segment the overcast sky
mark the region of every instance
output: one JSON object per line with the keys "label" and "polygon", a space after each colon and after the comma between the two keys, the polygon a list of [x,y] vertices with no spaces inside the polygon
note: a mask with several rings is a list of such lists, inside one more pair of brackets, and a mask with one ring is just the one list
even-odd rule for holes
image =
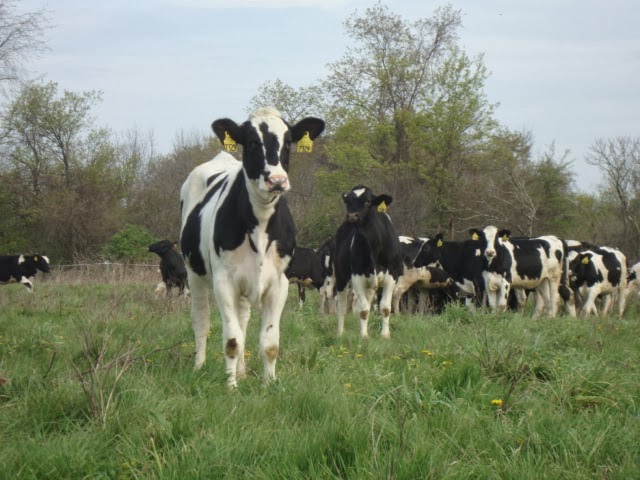
{"label": "overcast sky", "polygon": [[[18,0],[20,10],[31,11],[47,7],[54,28],[48,33],[49,52],[28,67],[59,85],[60,90],[103,92],[102,102],[95,111],[97,124],[121,133],[132,128],[153,132],[159,152],[168,153],[178,133],[207,132],[213,119],[225,116],[241,121],[246,119],[248,102],[264,82],[279,79],[295,88],[310,85],[327,76],[327,64],[343,57],[348,41],[342,23],[357,9],[360,13],[375,2],[371,0],[59,0],[54,1]],[[583,157],[595,140],[640,135],[640,2],[615,0],[540,0],[525,2],[510,0],[462,0],[432,3],[422,0],[390,0],[383,3],[406,20],[430,17],[435,7],[450,3],[464,14],[460,40],[468,55],[484,54],[484,62],[491,74],[484,89],[490,103],[500,103],[495,115],[501,124],[511,129],[532,131],[536,155],[546,150],[553,141],[559,153],[569,148],[578,187],[589,192],[599,183],[600,171],[585,164]]]}

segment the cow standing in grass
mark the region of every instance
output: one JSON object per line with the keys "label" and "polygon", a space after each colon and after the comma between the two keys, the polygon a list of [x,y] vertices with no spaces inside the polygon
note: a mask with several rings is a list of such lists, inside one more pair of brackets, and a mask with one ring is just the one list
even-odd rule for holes
{"label": "cow standing in grass", "polygon": [[355,299],[354,309],[360,317],[360,332],[362,337],[368,337],[368,320],[373,299],[377,289],[382,289],[379,307],[382,317],[381,337],[390,338],[389,318],[391,311],[392,294],[397,281],[403,272],[403,259],[398,235],[387,214],[378,211],[378,207],[383,201],[388,207],[393,199],[387,195],[376,195],[367,187],[360,185],[342,195],[347,210],[345,222],[340,226],[336,235],[336,251],[335,268],[337,299],[338,335],[342,335],[344,328],[344,320],[347,309],[348,293],[348,286],[351,285]]}
{"label": "cow standing in grass", "polygon": [[224,151],[212,160],[195,168],[181,187],[182,226],[181,245],[186,262],[192,301],[192,320],[195,337],[195,368],[200,368],[205,361],[206,343],[210,325],[209,293],[212,289],[222,320],[223,347],[229,387],[236,387],[238,378],[246,374],[244,355],[247,326],[251,306],[261,307],[260,353],[263,360],[265,379],[275,378],[275,367],[279,350],[280,318],[287,298],[288,284],[285,272],[296,244],[294,222],[283,193],[290,189],[287,172],[291,145],[303,138],[313,140],[324,130],[324,121],[310,116],[290,127],[274,108],[262,108],[252,113],[247,121],[240,125],[227,118],[213,121],[212,129],[224,145],[242,145],[242,162]]}
{"label": "cow standing in grass", "polygon": [[31,292],[33,292],[33,284],[30,279],[35,276],[38,271],[48,273],[50,270],[50,265],[48,257],[43,255],[35,254],[33,255],[4,255],[0,256],[0,284],[15,283],[21,283]]}
{"label": "cow standing in grass", "polygon": [[[164,290],[166,296],[169,297],[173,287],[177,287],[179,292],[179,297],[188,292],[187,285],[187,274],[184,260],[180,254],[175,250],[175,243],[169,240],[162,240],[148,246],[148,251],[156,254],[161,258],[160,265],[160,270],[163,288],[160,287],[160,291]],[[158,291],[158,287],[155,289]]]}

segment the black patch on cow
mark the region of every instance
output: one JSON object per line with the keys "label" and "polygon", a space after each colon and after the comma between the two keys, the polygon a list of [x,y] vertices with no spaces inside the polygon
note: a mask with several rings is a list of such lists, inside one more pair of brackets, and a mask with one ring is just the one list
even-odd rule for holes
{"label": "black patch on cow", "polygon": [[207,187],[208,187],[220,176],[225,174],[227,172],[219,172],[209,177],[206,182]]}
{"label": "black patch on cow", "polygon": [[277,241],[277,250],[280,257],[289,256],[293,256],[294,250],[296,246],[295,233],[295,224],[289,208],[286,198],[282,197],[278,197],[278,201],[275,207],[274,213],[269,220],[266,231],[268,235],[267,251],[273,241]]}
{"label": "black patch on cow", "polygon": [[[190,213],[181,234],[181,245],[183,257],[188,261],[191,268],[198,275],[203,276],[207,273],[203,257],[200,251],[201,217],[201,212],[204,207],[219,190],[227,185],[228,180],[224,179],[218,183],[213,185],[206,194],[203,200],[196,205]],[[242,174],[237,177],[243,178]]]}
{"label": "black patch on cow", "polygon": [[214,222],[214,233],[213,242],[216,255],[220,256],[220,250],[226,250],[228,251],[237,249],[245,240],[246,235],[254,230],[254,228],[258,225],[258,221],[253,212],[247,189],[244,175],[239,174],[233,183],[229,188],[229,192],[223,202],[219,205]]}

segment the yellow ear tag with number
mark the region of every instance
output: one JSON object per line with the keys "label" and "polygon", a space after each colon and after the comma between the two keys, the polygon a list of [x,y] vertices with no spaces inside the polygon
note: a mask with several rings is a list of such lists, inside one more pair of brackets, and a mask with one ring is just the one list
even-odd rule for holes
{"label": "yellow ear tag with number", "polygon": [[309,153],[312,152],[313,141],[310,139],[309,132],[305,132],[304,136],[297,142],[297,152],[305,153]]}
{"label": "yellow ear tag with number", "polygon": [[386,205],[384,201],[378,205],[377,210],[378,212],[382,212],[382,213],[386,212]]}
{"label": "yellow ear tag with number", "polygon": [[589,264],[589,257],[584,257],[581,262],[581,263],[586,265]]}
{"label": "yellow ear tag with number", "polygon": [[225,131],[225,137],[223,141],[223,145],[225,150],[228,152],[237,152],[237,145],[235,141],[230,137],[229,133]]}
{"label": "yellow ear tag with number", "polygon": [[504,242],[508,241],[509,239],[507,235],[505,235],[507,234],[503,235],[502,240]]}
{"label": "yellow ear tag with number", "polygon": [[443,242],[440,238],[437,243],[437,247],[441,247],[443,246]]}
{"label": "yellow ear tag with number", "polygon": [[475,241],[479,240],[479,235],[477,233],[473,233],[471,239],[473,240],[477,240]]}

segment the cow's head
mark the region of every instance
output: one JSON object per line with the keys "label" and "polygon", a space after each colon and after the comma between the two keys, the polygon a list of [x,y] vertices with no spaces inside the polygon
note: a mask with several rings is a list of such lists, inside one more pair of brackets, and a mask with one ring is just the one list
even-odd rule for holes
{"label": "cow's head", "polygon": [[165,239],[152,244],[148,246],[148,251],[156,254],[160,256],[164,255],[173,249],[176,243],[169,240]]}
{"label": "cow's head", "polygon": [[432,238],[426,239],[417,257],[414,262],[414,267],[435,267],[442,268],[442,260],[444,241],[444,233],[438,233]]}
{"label": "cow's head", "polygon": [[279,194],[289,189],[288,170],[291,145],[306,136],[312,140],[321,134],[325,125],[323,120],[311,117],[305,118],[293,126],[287,124],[276,109],[268,107],[258,109],[250,115],[249,119],[240,125],[227,118],[217,120],[213,122],[212,129],[224,145],[230,141],[243,146],[242,155],[242,162],[246,177],[257,185],[259,190],[271,194]]}
{"label": "cow's head", "polygon": [[35,273],[36,269],[46,273],[50,272],[50,264],[49,260],[47,256],[38,254],[32,255],[24,255],[20,257],[19,263],[22,267],[27,269]]}
{"label": "cow's head", "polygon": [[498,228],[494,226],[486,226],[481,230],[473,228],[469,230],[472,240],[478,240],[481,242],[483,254],[490,264],[497,253],[498,248],[505,243],[508,242],[511,232],[506,229],[498,230]]}
{"label": "cow's head", "polygon": [[577,252],[569,262],[569,268],[568,277],[570,286],[573,288],[579,287],[581,283],[587,280],[595,278],[597,275],[597,271],[594,262],[594,254],[590,251],[585,251],[581,252]]}
{"label": "cow's head", "polygon": [[357,185],[349,192],[341,194],[347,210],[346,217],[346,222],[362,225],[367,223],[371,215],[374,214],[378,207],[383,203],[388,207],[392,202],[392,197],[384,194],[376,196],[368,187],[361,185]]}

